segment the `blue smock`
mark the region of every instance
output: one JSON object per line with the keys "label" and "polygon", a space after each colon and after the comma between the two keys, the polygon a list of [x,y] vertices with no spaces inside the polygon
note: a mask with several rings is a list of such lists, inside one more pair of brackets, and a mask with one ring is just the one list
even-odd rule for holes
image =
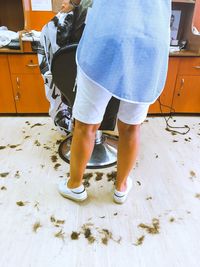
{"label": "blue smock", "polygon": [[89,79],[97,85],[110,92],[116,97],[129,102],[138,103],[153,103],[161,93],[165,84],[168,66],[170,35],[171,0],[94,0],[93,6],[89,13],[85,29],[78,47],[76,58],[78,66],[86,76]]}

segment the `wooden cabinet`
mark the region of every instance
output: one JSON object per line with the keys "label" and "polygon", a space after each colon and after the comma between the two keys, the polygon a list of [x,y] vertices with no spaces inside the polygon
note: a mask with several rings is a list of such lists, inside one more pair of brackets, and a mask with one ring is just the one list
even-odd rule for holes
{"label": "wooden cabinet", "polygon": [[7,55],[0,55],[0,113],[15,113],[16,111],[15,103],[14,101],[12,84],[10,75],[9,66],[8,62]]}
{"label": "wooden cabinet", "polygon": [[173,106],[176,112],[185,113],[200,113],[200,76],[179,76],[177,80],[174,96]]}
{"label": "wooden cabinet", "polygon": [[174,93],[174,97],[172,105],[175,110],[175,112],[186,113],[200,113],[200,58],[181,58],[180,66],[179,70],[175,89]]}
{"label": "wooden cabinet", "polygon": [[188,57],[184,57],[186,58],[181,58],[179,70],[179,75],[200,75],[200,57],[194,57],[196,58]]}
{"label": "wooden cabinet", "polygon": [[[163,114],[164,113],[170,113],[170,108],[172,105],[174,90],[176,82],[177,72],[178,74],[179,59],[180,61],[179,57],[170,57],[169,60],[168,71],[166,83],[163,91],[160,97],[160,104],[158,100],[153,104],[151,105],[149,109],[149,113],[153,114],[154,113],[160,113],[162,109]],[[160,105],[161,102],[161,107]]]}
{"label": "wooden cabinet", "polygon": [[0,113],[48,113],[49,103],[45,97],[45,93],[44,82],[40,73],[39,67],[38,65],[37,56],[33,54],[29,55],[22,55],[20,54],[12,55],[0,55],[0,76],[1,80],[0,87]]}
{"label": "wooden cabinet", "polygon": [[41,76],[36,55],[9,55],[8,57],[11,76],[13,88],[16,107],[18,113],[47,113],[49,104],[45,96],[44,82]]}
{"label": "wooden cabinet", "polygon": [[13,74],[12,76],[12,80],[15,98],[17,112],[20,113],[47,113],[48,111],[48,103],[44,95],[44,84],[42,79],[40,75],[34,74]]}
{"label": "wooden cabinet", "polygon": [[[169,61],[169,65],[167,78],[165,87],[160,97],[161,107],[163,113],[200,113],[200,57],[171,57]],[[150,106],[149,112],[150,114],[161,113],[159,100],[157,100],[154,104]]]}
{"label": "wooden cabinet", "polygon": [[18,55],[9,55],[8,57],[10,69],[11,74],[32,74],[40,74],[39,66],[38,63],[37,56],[33,54],[29,55],[20,55],[16,54]]}

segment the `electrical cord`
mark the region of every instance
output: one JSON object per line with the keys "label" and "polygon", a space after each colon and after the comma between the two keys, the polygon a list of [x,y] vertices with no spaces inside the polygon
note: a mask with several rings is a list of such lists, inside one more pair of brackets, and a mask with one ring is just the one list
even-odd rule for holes
{"label": "electrical cord", "polygon": [[[160,97],[159,96],[158,100],[161,113],[163,116],[166,123],[166,128],[165,128],[166,130],[175,134],[178,134],[185,135],[190,131],[190,127],[188,125],[180,126],[173,126],[169,124],[169,121],[172,117],[172,111],[175,112],[175,110],[172,106],[168,106],[161,103]],[[170,111],[169,116],[167,119],[163,112],[162,107],[170,108],[169,109]],[[178,129],[187,129],[183,132],[179,131]]]}

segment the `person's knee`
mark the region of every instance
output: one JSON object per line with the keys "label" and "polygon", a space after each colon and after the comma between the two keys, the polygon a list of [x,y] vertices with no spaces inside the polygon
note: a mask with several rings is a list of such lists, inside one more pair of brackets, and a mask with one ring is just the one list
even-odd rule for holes
{"label": "person's knee", "polygon": [[75,131],[82,135],[83,136],[89,136],[93,135],[91,136],[95,135],[95,134],[99,127],[99,124],[88,124],[81,122],[77,120],[75,122],[75,127],[74,131]]}
{"label": "person's knee", "polygon": [[119,120],[118,123],[118,130],[120,135],[131,135],[135,134],[133,135],[139,134],[140,126],[140,124],[133,125],[129,124],[127,124]]}

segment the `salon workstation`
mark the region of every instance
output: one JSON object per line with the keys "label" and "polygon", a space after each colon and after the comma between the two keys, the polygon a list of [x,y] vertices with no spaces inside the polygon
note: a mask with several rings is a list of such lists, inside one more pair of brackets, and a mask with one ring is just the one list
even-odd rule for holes
{"label": "salon workstation", "polygon": [[[105,90],[99,93],[100,83],[83,73],[81,68],[89,57],[84,54],[84,41],[87,36],[90,22],[94,17],[95,7],[102,2],[98,0],[71,0],[9,0],[5,2],[0,0],[0,215],[0,267],[101,267],[198,267],[200,260],[199,252],[200,218],[200,55],[200,0],[174,0],[170,3],[171,7],[169,26],[170,41],[167,54],[167,64],[162,65],[167,74],[160,75],[159,79],[164,85],[159,97],[149,105],[144,107],[143,115],[136,108],[133,115],[128,107],[122,109],[122,99],[113,92],[103,113],[103,100],[99,106],[92,101],[106,98]],[[75,139],[82,137],[86,130],[77,129],[77,115],[87,125],[83,115],[87,107],[84,101],[84,91],[76,90],[82,86],[95,89],[95,95],[88,97],[94,107],[93,111],[88,110],[87,119],[92,118],[96,125],[98,114],[102,112],[103,116],[95,132],[94,144],[85,169],[81,186],[69,187],[70,175],[79,170],[86,150],[90,151],[90,146],[80,149],[74,172]],[[134,115],[140,122],[140,145],[136,159],[127,179],[127,190],[119,190],[119,162],[123,161],[123,166],[129,165],[126,155],[120,159],[118,155],[122,152],[120,135],[123,130],[118,121],[131,119]],[[146,66],[143,73],[140,64],[136,65],[135,71],[142,83],[147,80],[145,74],[156,69],[152,60],[152,70],[148,67],[150,55],[142,45],[138,52],[139,58],[146,58]],[[101,39],[97,42],[95,33],[89,44],[88,54],[94,55]],[[127,59],[127,65],[116,75],[123,78],[124,69],[131,74],[131,57]],[[128,0],[124,5],[133,9],[140,1]],[[154,0],[155,10],[163,3],[167,4],[168,0]],[[107,51],[97,56],[101,62],[106,57],[110,59],[110,55]],[[162,51],[162,42],[158,40],[159,44],[154,45],[154,51]],[[111,60],[103,68],[105,81]],[[105,18],[109,12],[106,8],[106,1],[102,0]],[[140,3],[148,9],[151,1],[147,0]],[[102,31],[101,25],[95,25],[95,31]],[[126,21],[125,12],[121,10],[122,20]],[[162,62],[162,52],[156,61]],[[115,72],[109,81],[116,80]],[[118,0],[114,0],[113,5],[121,4]],[[80,113],[77,108],[77,104],[83,108]],[[128,133],[125,142],[130,142]],[[91,66],[85,63],[86,69]]]}

